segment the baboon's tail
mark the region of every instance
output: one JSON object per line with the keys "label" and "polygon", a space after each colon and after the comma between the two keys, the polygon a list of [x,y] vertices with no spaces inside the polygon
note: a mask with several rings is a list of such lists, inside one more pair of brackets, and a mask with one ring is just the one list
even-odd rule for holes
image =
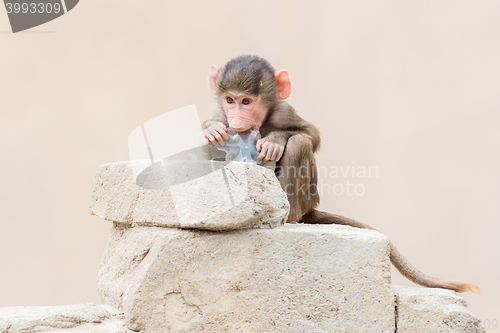
{"label": "baboon's tail", "polygon": [[[475,285],[464,281],[452,280],[442,281],[436,278],[431,277],[423,273],[412,266],[409,262],[390,241],[390,259],[392,263],[398,270],[401,274],[411,281],[422,286],[433,288],[441,288],[453,290],[460,293],[462,292],[471,291],[478,294],[481,290]],[[348,218],[342,216],[316,210],[314,209],[303,216],[300,220],[300,222],[311,224],[337,224],[350,226],[358,228],[377,230],[372,227],[364,223]]]}

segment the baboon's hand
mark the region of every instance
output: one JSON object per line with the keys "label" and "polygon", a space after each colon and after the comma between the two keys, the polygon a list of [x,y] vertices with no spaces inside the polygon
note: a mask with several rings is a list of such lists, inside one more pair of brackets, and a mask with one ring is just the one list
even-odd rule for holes
{"label": "baboon's hand", "polygon": [[279,161],[283,154],[285,146],[285,144],[281,142],[283,140],[271,140],[268,136],[258,140],[256,145],[256,149],[260,152],[258,159],[263,161],[264,163],[268,161]]}
{"label": "baboon's hand", "polygon": [[224,146],[226,141],[230,139],[227,133],[227,127],[221,122],[213,121],[209,123],[209,126],[204,129],[201,134],[203,140],[207,145],[211,143],[217,146]]}

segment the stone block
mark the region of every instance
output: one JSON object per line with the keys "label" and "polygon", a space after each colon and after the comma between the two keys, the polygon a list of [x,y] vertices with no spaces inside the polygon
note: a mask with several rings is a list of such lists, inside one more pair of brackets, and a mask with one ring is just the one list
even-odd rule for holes
{"label": "stone block", "polygon": [[[81,304],[62,306],[33,306],[29,307],[21,306],[0,308],[0,332],[17,333],[28,333],[55,331],[64,330],[66,332],[77,332],[87,328],[99,326],[111,328],[113,326],[107,324],[111,317],[109,313],[104,307],[90,303],[85,304]],[[93,332],[102,332],[99,328]]]}
{"label": "stone block", "polygon": [[127,227],[115,223],[99,272],[99,290],[103,300],[124,312],[126,323],[130,329],[148,332],[310,332],[394,332],[394,318],[395,300],[390,280],[388,239],[380,233],[370,230],[361,230],[345,226],[289,224],[273,229],[258,229],[217,232],[150,227]]}
{"label": "stone block", "polygon": [[394,286],[397,304],[397,333],[404,333],[481,333],[485,332],[478,317],[477,317],[469,311],[465,300],[457,296],[454,291],[442,289],[420,288],[412,287]]}
{"label": "stone block", "polygon": [[107,220],[131,225],[172,227],[211,230],[229,230],[249,228],[271,228],[284,224],[289,213],[289,202],[272,170],[249,163],[237,162],[201,161],[180,160],[174,161],[162,160],[153,164],[149,161],[133,161],[114,163],[101,166],[97,169],[90,207],[91,213]]}

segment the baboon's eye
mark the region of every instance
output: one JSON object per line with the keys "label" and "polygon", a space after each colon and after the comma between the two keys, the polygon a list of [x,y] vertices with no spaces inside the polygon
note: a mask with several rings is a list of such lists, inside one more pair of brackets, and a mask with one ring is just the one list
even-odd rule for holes
{"label": "baboon's eye", "polygon": [[230,97],[226,97],[226,101],[228,104],[232,104],[234,102],[233,98]]}
{"label": "baboon's eye", "polygon": [[249,105],[251,102],[251,100],[247,98],[244,98],[242,101],[243,104],[245,105]]}

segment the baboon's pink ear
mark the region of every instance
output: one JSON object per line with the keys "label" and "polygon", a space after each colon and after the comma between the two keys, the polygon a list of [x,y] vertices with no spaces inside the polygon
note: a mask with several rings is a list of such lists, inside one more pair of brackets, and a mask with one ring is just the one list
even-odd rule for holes
{"label": "baboon's pink ear", "polygon": [[291,81],[289,77],[289,74],[287,70],[281,70],[275,73],[275,79],[277,83],[277,89],[276,98],[281,100],[289,97],[291,93]]}
{"label": "baboon's pink ear", "polygon": [[209,88],[212,93],[216,94],[216,80],[219,69],[217,66],[213,65],[212,65],[209,71],[208,81]]}

